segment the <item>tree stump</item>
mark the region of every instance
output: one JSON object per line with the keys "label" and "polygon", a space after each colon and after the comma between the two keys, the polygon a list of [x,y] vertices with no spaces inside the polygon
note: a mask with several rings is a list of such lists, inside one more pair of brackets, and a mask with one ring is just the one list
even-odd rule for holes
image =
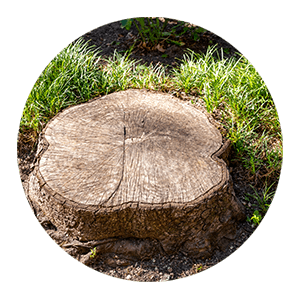
{"label": "tree stump", "polygon": [[34,171],[30,177],[29,197],[39,205],[45,214],[57,228],[63,230],[79,244],[95,245],[98,254],[111,253],[138,259],[149,258],[157,252],[169,254],[179,251],[195,257],[207,257],[217,248],[221,248],[236,236],[236,223],[244,218],[243,208],[235,196],[227,166],[222,157],[227,147],[227,143],[223,143],[222,136],[203,111],[169,95],[141,90],[128,90],[115,93],[66,109],[53,118],[42,132],[39,143]]}

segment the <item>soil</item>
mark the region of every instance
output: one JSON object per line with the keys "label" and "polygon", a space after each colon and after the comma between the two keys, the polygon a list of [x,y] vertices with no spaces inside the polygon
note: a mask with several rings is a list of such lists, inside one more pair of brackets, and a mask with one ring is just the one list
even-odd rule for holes
{"label": "soil", "polygon": [[[167,256],[158,255],[149,260],[132,262],[131,263],[111,265],[108,261],[95,260],[91,260],[90,267],[105,274],[124,279],[135,281],[165,281],[177,279],[201,272],[215,265],[233,253],[249,238],[257,227],[245,221],[239,224],[237,237],[234,241],[230,242],[226,249],[216,251],[213,256],[208,259],[194,259],[181,253]],[[229,57],[239,52],[235,48],[211,32],[207,31],[200,35],[200,41],[194,41],[188,31],[179,39],[184,42],[184,46],[163,43],[162,46],[165,50],[163,53],[157,50],[148,49],[136,42],[131,55],[131,58],[146,64],[161,64],[165,66],[174,66],[183,58],[183,54],[188,48],[196,52],[200,52],[205,53],[208,47],[215,45],[218,49],[222,48],[227,49],[223,56]],[[102,56],[107,57],[113,54],[115,50],[120,51],[128,50],[133,45],[137,38],[137,30],[133,27],[128,31],[120,27],[120,22],[116,22],[101,27],[87,33],[82,37],[86,40],[89,40],[91,45],[95,45],[101,52]],[[235,193],[238,199],[244,206],[248,217],[252,216],[253,211],[252,207],[256,205],[253,198],[249,197],[249,201],[244,200],[247,194],[253,194],[253,190],[250,186],[255,186],[258,190],[261,186],[261,183],[256,176],[249,176],[249,172],[240,165],[232,153],[229,159],[229,169],[233,180]],[[24,134],[18,141],[18,160],[21,179],[26,196],[28,193],[28,179],[29,175],[32,171],[36,148],[32,142],[29,135]],[[28,197],[29,203],[40,223],[49,235],[73,257],[79,260],[81,254],[74,248],[63,247],[73,241],[63,232],[59,232],[55,226],[46,218],[40,208],[33,205]],[[217,123],[221,113],[215,112],[213,116]],[[89,249],[85,249],[82,254],[91,253]],[[189,97],[183,95],[182,99],[189,100]],[[167,54],[167,57],[162,57],[162,54]]]}
{"label": "soil", "polygon": [[[158,50],[150,44],[144,45],[142,43],[138,38],[138,30],[133,24],[129,30],[120,27],[120,22],[114,22],[95,29],[82,36],[85,41],[89,41],[90,45],[94,46],[99,51],[101,56],[105,58],[113,55],[114,51],[120,52],[127,51],[133,46],[130,58],[140,62],[142,64],[151,65],[161,64],[167,67],[168,70],[178,64],[183,58],[184,53],[189,49],[197,53],[206,53],[207,49],[214,46],[219,50],[223,48],[223,56],[225,57],[237,56],[239,52],[238,50],[218,36],[208,31],[198,34],[199,38],[198,40],[194,40],[191,32],[195,26],[195,28],[200,28],[191,24],[190,25],[191,30],[182,35],[178,39],[174,35],[169,38],[185,45],[179,46],[171,42],[165,41],[160,43],[161,48],[164,49],[164,52]],[[178,25],[176,20],[169,20],[169,23],[164,31],[171,32],[173,26]],[[176,28],[176,33],[179,34],[183,32],[185,26],[180,26]]]}

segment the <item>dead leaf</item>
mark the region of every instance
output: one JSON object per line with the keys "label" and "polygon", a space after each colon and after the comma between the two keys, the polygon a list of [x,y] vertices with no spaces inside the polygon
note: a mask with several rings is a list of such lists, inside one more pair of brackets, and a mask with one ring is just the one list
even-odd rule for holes
{"label": "dead leaf", "polygon": [[165,50],[159,43],[156,47],[157,50],[161,52],[165,52]]}
{"label": "dead leaf", "polygon": [[137,48],[143,49],[146,48],[146,43],[142,41],[137,45]]}

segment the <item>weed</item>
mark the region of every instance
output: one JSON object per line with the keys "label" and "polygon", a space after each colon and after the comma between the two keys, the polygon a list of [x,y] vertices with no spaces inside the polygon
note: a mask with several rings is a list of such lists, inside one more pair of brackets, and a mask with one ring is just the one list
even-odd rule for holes
{"label": "weed", "polygon": [[198,41],[200,38],[199,34],[200,35],[202,33],[206,32],[206,30],[200,27],[192,27],[194,28],[190,30],[191,32],[192,39],[195,41]]}
{"label": "weed", "polygon": [[251,216],[251,220],[253,220],[253,223],[257,225],[259,225],[260,221],[262,220],[262,216],[260,214],[258,210],[255,210],[252,217]]}
{"label": "weed", "polygon": [[201,271],[201,270],[203,266],[201,264],[198,268],[197,266],[197,272]]}
{"label": "weed", "polygon": [[168,19],[165,19],[161,27],[159,18],[133,18],[135,19],[130,19],[122,20],[121,22],[121,26],[129,31],[133,23],[137,29],[142,42],[151,44],[151,46],[156,46],[159,42],[159,41],[163,39],[167,39],[169,34],[166,32],[164,30],[168,23]]}
{"label": "weed", "polygon": [[229,52],[229,48],[224,48],[223,51],[227,54],[229,54],[230,50]]}
{"label": "weed", "polygon": [[267,212],[275,193],[275,191],[270,191],[274,184],[274,182],[270,185],[268,186],[267,182],[265,182],[264,186],[259,193],[253,186],[251,186],[253,190],[254,194],[249,194],[248,192],[245,198],[245,199],[249,201],[249,197],[253,198],[255,200],[256,204],[253,205],[257,208],[256,209],[253,213],[252,217],[247,219],[248,223],[249,222],[253,221],[254,224],[258,225],[264,216]]}
{"label": "weed", "polygon": [[[159,43],[164,41],[175,44],[179,46],[183,46],[184,42],[177,40],[187,32],[189,32],[191,36],[194,41],[198,41],[200,38],[199,34],[206,31],[206,30],[200,27],[193,26],[190,24],[182,21],[177,24],[173,26],[166,32],[166,26],[168,25],[169,19],[165,18],[151,18],[140,18],[126,19],[121,21],[121,27],[127,30],[131,29],[132,24],[134,24],[138,31],[139,36],[141,40],[144,44],[150,44],[150,47],[156,47]],[[178,30],[179,27],[183,29],[179,33]]]}
{"label": "weed", "polygon": [[93,248],[95,249],[90,249],[91,252],[90,257],[90,258],[94,258],[96,255],[96,247]]}
{"label": "weed", "polygon": [[275,193],[275,191],[270,191],[270,190],[274,184],[274,182],[270,185],[268,187],[267,182],[265,182],[264,187],[261,191],[261,195],[259,195],[258,191],[252,186],[251,186],[254,192],[254,194],[249,194],[248,192],[247,196],[249,196],[255,199],[258,205],[259,210],[264,214],[266,213],[270,205]]}

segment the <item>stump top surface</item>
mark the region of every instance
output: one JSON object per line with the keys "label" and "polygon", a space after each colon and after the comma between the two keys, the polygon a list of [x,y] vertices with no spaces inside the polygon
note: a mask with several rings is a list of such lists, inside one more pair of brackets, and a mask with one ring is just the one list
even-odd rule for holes
{"label": "stump top surface", "polygon": [[48,145],[45,151],[41,155],[38,165],[38,170],[45,184],[55,197],[73,204],[95,209],[116,208],[132,205],[142,207],[186,204],[208,193],[223,183],[226,164],[222,161],[215,159],[214,155],[222,145],[222,138],[220,133],[209,121],[203,112],[167,94],[152,93],[140,90],[128,90],[111,94],[86,103],[69,108],[61,112],[48,123],[42,134]]}

